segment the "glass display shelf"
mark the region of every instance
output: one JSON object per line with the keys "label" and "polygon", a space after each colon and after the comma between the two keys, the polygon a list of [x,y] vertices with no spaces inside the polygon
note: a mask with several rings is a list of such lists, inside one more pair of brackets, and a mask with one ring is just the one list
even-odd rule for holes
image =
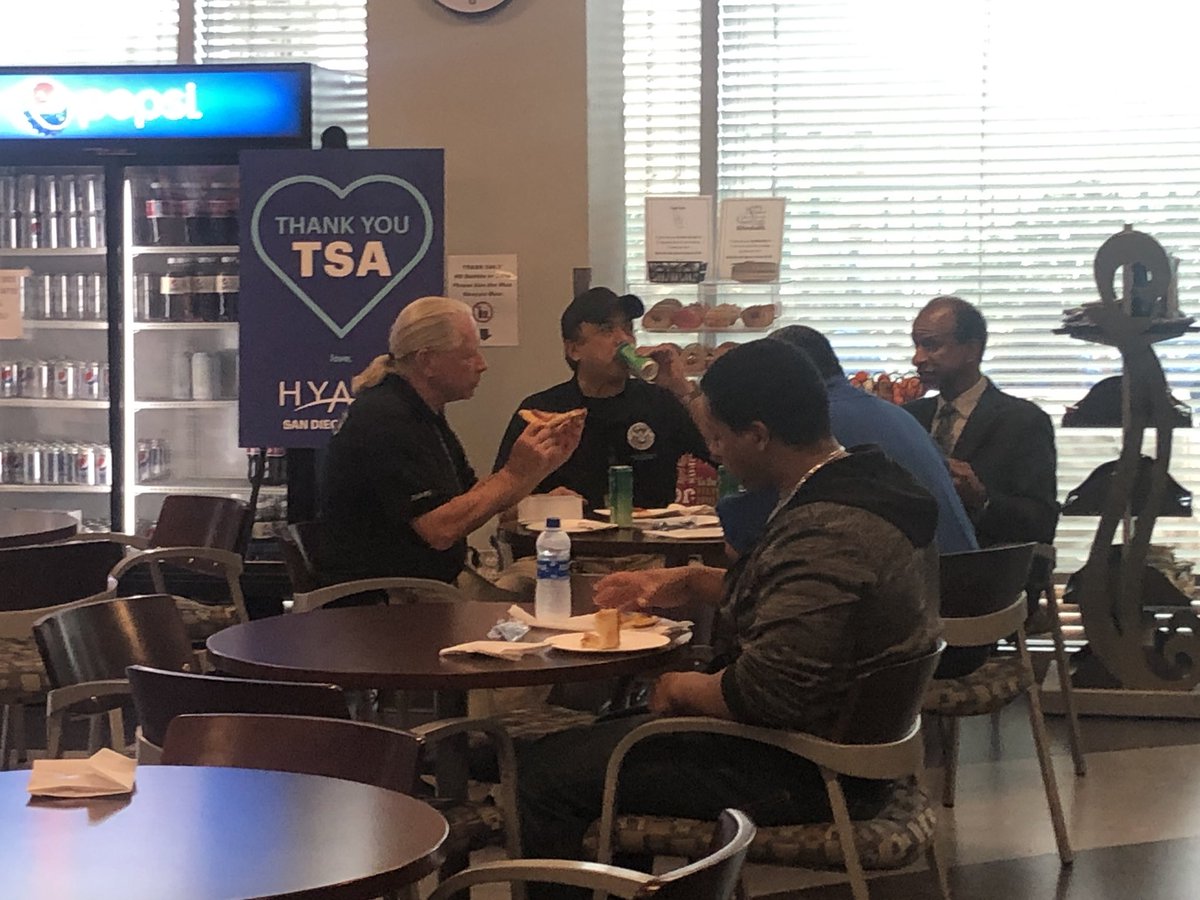
{"label": "glass display shelf", "polygon": [[103,320],[59,320],[25,319],[23,323],[23,329],[33,331],[70,330],[97,331],[106,331],[109,324]]}
{"label": "glass display shelf", "polygon": [[[136,485],[133,490],[137,494],[171,494],[180,493],[231,494],[248,495],[251,489],[249,482],[243,478],[187,478],[183,479],[149,482]],[[262,493],[286,493],[286,485],[262,485],[260,489]]]}
{"label": "glass display shelf", "polygon": [[178,409],[189,410],[212,409],[226,409],[236,407],[237,399],[215,399],[213,400],[138,400],[134,402],[135,410],[161,410]]}
{"label": "glass display shelf", "polygon": [[40,259],[60,257],[82,257],[87,258],[104,257],[107,249],[103,247],[64,247],[62,248],[6,248],[0,249],[0,258],[11,259]]}
{"label": "glass display shelf", "polygon": [[201,321],[134,321],[133,330],[137,332],[146,331],[178,331],[193,330],[225,331],[238,328],[238,323],[222,321],[215,322]]}
{"label": "glass display shelf", "polygon": [[2,484],[0,488],[0,492],[39,493],[86,493],[91,494],[108,493],[112,490],[110,485],[57,484]]}
{"label": "glass display shelf", "polygon": [[145,245],[131,247],[131,254],[135,256],[164,255],[176,256],[199,255],[237,255],[239,251],[238,245]]}
{"label": "glass display shelf", "polygon": [[107,410],[110,404],[108,400],[41,399],[20,397],[0,399],[0,409],[6,408],[39,408],[73,410],[84,409]]}

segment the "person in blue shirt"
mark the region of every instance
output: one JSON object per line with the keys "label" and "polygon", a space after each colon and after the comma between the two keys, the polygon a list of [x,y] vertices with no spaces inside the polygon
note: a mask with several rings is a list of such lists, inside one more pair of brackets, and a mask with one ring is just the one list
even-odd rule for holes
{"label": "person in blue shirt", "polygon": [[[936,543],[941,554],[978,549],[974,528],[954,487],[945,458],[926,430],[904,409],[865,392],[850,384],[835,352],[824,334],[808,326],[794,325],[775,330],[770,336],[805,351],[825,381],[828,394],[831,429],[838,442],[847,447],[875,443],[892,459],[908,471],[937,500],[938,512]],[[726,541],[735,554],[742,555],[755,545],[779,499],[770,490],[732,494],[719,502],[717,511],[725,531]]]}

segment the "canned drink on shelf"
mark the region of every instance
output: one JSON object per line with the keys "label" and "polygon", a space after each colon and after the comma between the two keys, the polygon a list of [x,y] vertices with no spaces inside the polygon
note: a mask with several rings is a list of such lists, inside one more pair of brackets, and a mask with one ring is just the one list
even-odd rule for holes
{"label": "canned drink on shelf", "polygon": [[15,360],[0,361],[0,398],[15,398],[21,396],[20,385],[19,363]]}
{"label": "canned drink on shelf", "polygon": [[61,183],[58,175],[45,175],[40,178],[40,206],[42,215],[41,228],[42,247],[57,248],[68,245],[62,234],[62,208]]}
{"label": "canned drink on shelf", "polygon": [[79,365],[73,360],[59,360],[54,362],[54,375],[52,387],[52,398],[57,399],[72,400],[78,398]]}
{"label": "canned drink on shelf", "polygon": [[17,178],[12,175],[0,175],[0,249],[9,249],[18,247],[18,236],[17,194]]}
{"label": "canned drink on shelf", "polygon": [[95,446],[96,456],[97,485],[111,486],[112,482],[111,451],[108,444],[99,444]]}
{"label": "canned drink on shelf", "polygon": [[149,475],[150,469],[150,441],[145,438],[136,440],[136,448],[138,472],[138,483],[147,483],[150,479]]}
{"label": "canned drink on shelf", "polygon": [[11,442],[0,442],[0,484],[12,484],[19,483],[15,480],[15,468],[17,460]]}
{"label": "canned drink on shelf", "polygon": [[104,399],[102,363],[96,362],[79,362],[79,396],[84,399],[93,400],[100,400]]}
{"label": "canned drink on shelf", "polygon": [[61,246],[75,248],[80,246],[81,231],[80,226],[80,204],[78,179],[73,175],[64,175],[61,180],[62,210],[61,214],[62,222],[61,226],[62,242]]}
{"label": "canned drink on shelf", "polygon": [[93,485],[99,484],[98,477],[96,445],[80,444],[75,447],[75,470],[76,484]]}
{"label": "canned drink on shelf", "polygon": [[102,190],[98,176],[93,174],[82,174],[78,177],[80,210],[79,223],[79,246],[84,247],[95,248],[104,247]]}
{"label": "canned drink on shelf", "polygon": [[61,446],[54,444],[40,444],[39,448],[41,463],[42,481],[46,484],[63,484],[70,483]]}
{"label": "canned drink on shelf", "polygon": [[42,484],[40,448],[35,444],[26,442],[19,445],[21,457],[22,475],[22,483],[29,484]]}
{"label": "canned drink on shelf", "polygon": [[22,248],[39,249],[43,247],[41,236],[41,212],[39,206],[37,175],[25,174],[18,176],[17,189],[17,209],[18,223],[17,246]]}
{"label": "canned drink on shelf", "polygon": [[174,399],[187,400],[192,399],[192,365],[191,354],[186,352],[179,352],[171,356],[170,370],[171,368],[170,395]]}
{"label": "canned drink on shelf", "polygon": [[199,400],[210,400],[215,399],[215,392],[219,387],[218,380],[219,376],[218,371],[219,359],[216,354],[198,351],[191,354],[191,391],[192,399]]}
{"label": "canned drink on shelf", "polygon": [[53,397],[54,371],[54,365],[48,360],[34,360],[25,364],[26,368],[22,368],[21,389],[22,396],[38,399],[49,399]]}
{"label": "canned drink on shelf", "polygon": [[165,440],[159,439],[151,439],[149,449],[149,471],[151,479],[157,481],[166,479],[170,477],[169,458],[168,446]]}

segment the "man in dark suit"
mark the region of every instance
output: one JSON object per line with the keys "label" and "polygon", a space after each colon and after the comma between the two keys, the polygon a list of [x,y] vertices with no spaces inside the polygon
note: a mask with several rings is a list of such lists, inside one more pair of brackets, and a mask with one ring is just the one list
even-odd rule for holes
{"label": "man in dark suit", "polygon": [[913,363],[924,384],[939,391],[938,396],[918,399],[904,406],[926,428],[947,455],[954,485],[972,520],[980,546],[1029,541],[1052,543],[1057,520],[1056,457],[1052,424],[1048,416],[1033,403],[1002,392],[980,373],[980,365],[987,338],[986,321],[976,308],[958,297],[940,296],[929,302],[914,321],[912,335],[915,349]]}

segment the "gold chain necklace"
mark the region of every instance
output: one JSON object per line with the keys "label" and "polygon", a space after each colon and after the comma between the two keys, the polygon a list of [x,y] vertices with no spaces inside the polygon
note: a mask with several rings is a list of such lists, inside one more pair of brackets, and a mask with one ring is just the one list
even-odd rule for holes
{"label": "gold chain necklace", "polygon": [[843,446],[838,445],[838,447],[821,460],[816,463],[804,473],[790,491],[780,499],[767,521],[773,519],[794,497],[799,490],[818,470],[835,461],[850,455]]}

